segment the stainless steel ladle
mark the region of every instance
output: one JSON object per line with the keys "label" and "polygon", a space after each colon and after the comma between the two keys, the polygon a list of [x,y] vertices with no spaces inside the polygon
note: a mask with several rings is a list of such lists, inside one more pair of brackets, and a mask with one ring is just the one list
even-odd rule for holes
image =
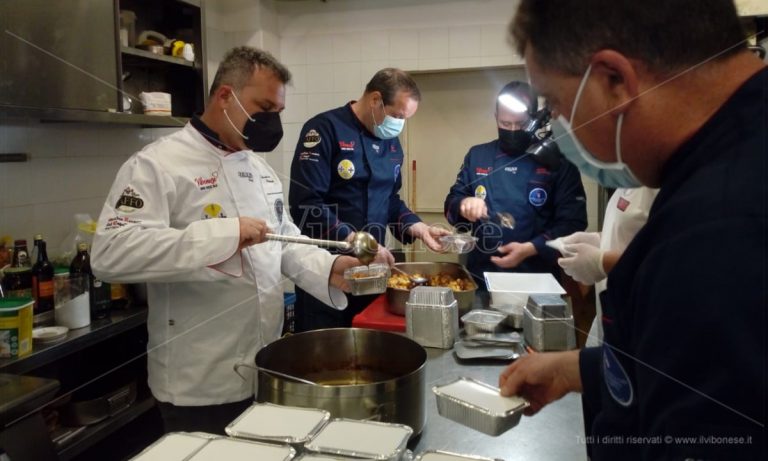
{"label": "stainless steel ladle", "polygon": [[391,269],[404,275],[408,277],[411,282],[416,286],[420,286],[425,284],[428,280],[427,278],[413,275],[407,273],[401,269],[396,266],[391,266]]}
{"label": "stainless steel ladle", "polygon": [[375,258],[378,252],[378,244],[375,238],[369,233],[362,231],[355,233],[351,242],[315,239],[299,236],[289,236],[267,233],[266,236],[267,240],[294,243],[314,245],[326,248],[333,248],[350,253],[360,261],[363,265],[369,265]]}
{"label": "stainless steel ladle", "polygon": [[254,365],[242,363],[238,363],[233,366],[235,372],[244,380],[246,379],[239,371],[240,368],[243,367],[259,371],[293,381],[305,384],[312,385],[318,385],[318,383],[302,378],[281,372]]}

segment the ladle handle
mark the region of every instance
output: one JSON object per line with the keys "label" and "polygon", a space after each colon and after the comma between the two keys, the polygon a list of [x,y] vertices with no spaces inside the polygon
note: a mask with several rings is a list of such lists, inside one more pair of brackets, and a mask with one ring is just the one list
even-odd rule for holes
{"label": "ladle handle", "polygon": [[343,241],[324,240],[305,237],[280,235],[278,234],[267,233],[266,236],[267,240],[284,242],[289,243],[293,243],[314,245],[326,248],[334,248],[346,251],[353,249],[350,243]]}

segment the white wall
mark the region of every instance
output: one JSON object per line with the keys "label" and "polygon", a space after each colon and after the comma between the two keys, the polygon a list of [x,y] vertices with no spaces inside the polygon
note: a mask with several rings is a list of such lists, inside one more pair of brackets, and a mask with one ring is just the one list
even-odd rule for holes
{"label": "white wall", "polygon": [[[223,54],[233,46],[245,44],[261,47],[275,54],[294,73],[294,84],[288,88],[287,107],[283,117],[286,136],[277,151],[265,156],[282,177],[287,189],[290,163],[301,125],[311,116],[359,97],[365,84],[377,70],[389,66],[415,71],[492,67],[520,63],[506,42],[506,27],[518,2],[505,0],[393,0],[385,3],[371,0],[311,0],[289,1],[263,0],[209,0],[205,4],[207,56],[210,84]],[[77,212],[91,213],[96,218],[118,168],[133,152],[170,130],[99,124],[44,124],[33,121],[0,119],[0,152],[27,152],[31,159],[26,164],[0,163],[0,234],[31,239],[34,233],[44,232],[52,247],[57,247],[72,227],[70,218]]]}

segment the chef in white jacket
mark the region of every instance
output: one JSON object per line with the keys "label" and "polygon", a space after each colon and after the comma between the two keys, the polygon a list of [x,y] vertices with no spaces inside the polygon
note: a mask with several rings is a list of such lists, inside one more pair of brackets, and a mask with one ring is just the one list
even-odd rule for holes
{"label": "chef in white jacket", "polygon": [[354,257],[333,255],[314,246],[265,241],[266,231],[298,236],[299,232],[284,207],[282,184],[273,169],[252,151],[271,152],[283,137],[279,114],[285,103],[285,85],[290,79],[290,72],[268,53],[249,47],[231,49],[219,66],[205,112],[178,131],[153,142],[131,157],[120,169],[100,215],[92,251],[92,266],[98,278],[119,282],[148,282],[148,360],[149,386],[159,405],[166,430],[219,432],[253,401],[254,381],[253,371],[241,368],[245,381],[232,370],[237,363],[253,363],[257,350],[280,336],[283,318],[282,274],[331,307],[345,309],[343,270],[360,264]]}

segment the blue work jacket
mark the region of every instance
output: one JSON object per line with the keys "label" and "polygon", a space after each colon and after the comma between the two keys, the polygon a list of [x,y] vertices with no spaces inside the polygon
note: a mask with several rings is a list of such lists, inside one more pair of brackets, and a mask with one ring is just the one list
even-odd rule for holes
{"label": "blue work jacket", "polygon": [[384,242],[387,226],[394,236],[405,243],[413,241],[405,230],[421,220],[406,205],[398,194],[402,184],[401,171],[404,155],[398,138],[383,140],[375,136],[356,118],[350,104],[319,114],[308,121],[301,130],[291,168],[291,185],[289,193],[290,214],[304,235],[322,239],[345,240],[353,231],[364,230],[371,233],[378,242]]}
{"label": "blue work jacket", "polygon": [[[480,286],[484,288],[483,271],[545,272],[558,273],[556,261],[559,254],[545,245],[545,241],[586,229],[587,221],[585,194],[578,170],[570,163],[564,161],[556,172],[541,165],[530,156],[506,154],[500,150],[498,140],[471,147],[444,204],[445,215],[449,223],[461,230],[468,230],[479,239],[476,248],[469,254],[467,267]],[[514,229],[501,228],[495,221],[471,223],[460,215],[460,202],[467,197],[476,197],[484,199],[492,218],[499,212],[509,212],[516,221]],[[491,256],[500,254],[495,250],[500,246],[514,241],[521,242],[532,242],[539,254],[526,259],[517,268],[506,270],[498,267],[490,261]]]}

